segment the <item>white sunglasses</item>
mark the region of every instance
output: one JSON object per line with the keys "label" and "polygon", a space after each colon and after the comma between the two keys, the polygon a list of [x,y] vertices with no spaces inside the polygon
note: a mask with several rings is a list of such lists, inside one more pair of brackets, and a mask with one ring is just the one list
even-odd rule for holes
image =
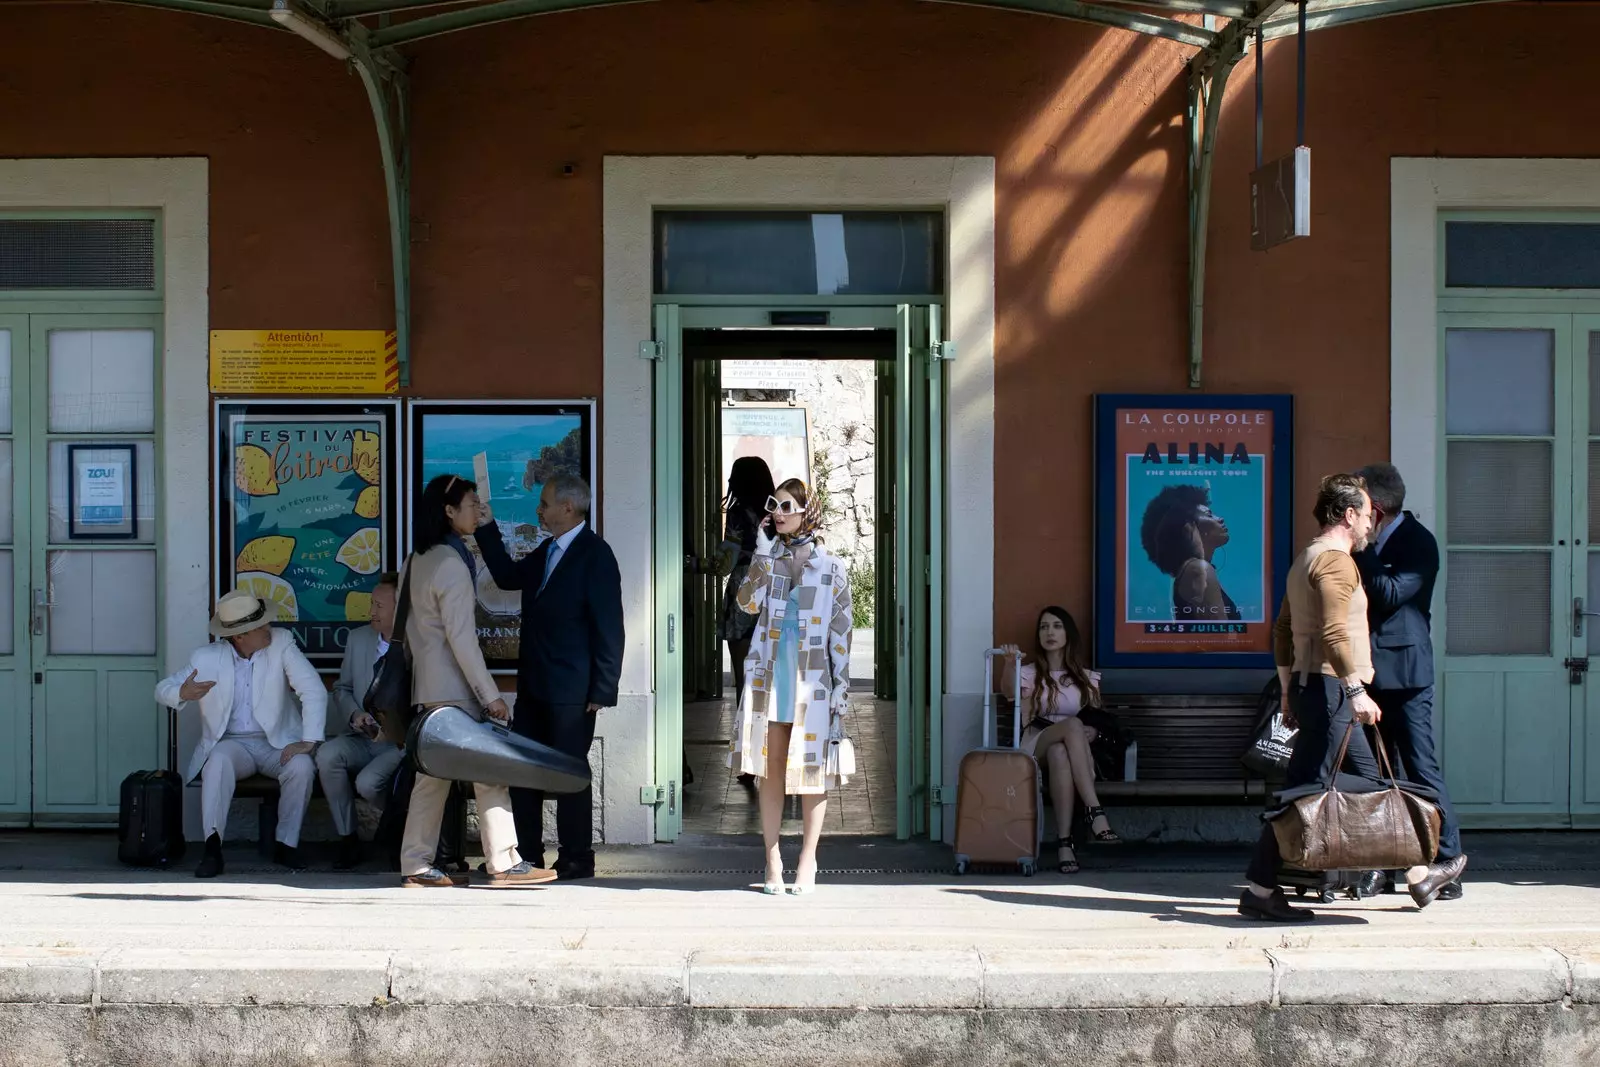
{"label": "white sunglasses", "polygon": [[798,503],[791,499],[779,500],[774,496],[769,496],[766,501],[765,509],[767,513],[789,515],[798,513],[804,510]]}

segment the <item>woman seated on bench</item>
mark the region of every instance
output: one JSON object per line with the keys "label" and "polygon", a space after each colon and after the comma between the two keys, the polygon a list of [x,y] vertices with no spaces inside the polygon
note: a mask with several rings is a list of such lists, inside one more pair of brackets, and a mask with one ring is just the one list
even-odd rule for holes
{"label": "woman seated on bench", "polygon": [[[1097,732],[1077,718],[1081,708],[1098,706],[1100,674],[1085,668],[1080,630],[1064,608],[1049,606],[1038,615],[1036,646],[1031,662],[1021,666],[1021,706],[1015,712],[1025,718],[1021,746],[1032,753],[1049,775],[1049,787],[1061,837],[1056,842],[1059,871],[1065,875],[1079,872],[1072,832],[1075,799],[1083,800],[1094,841],[1113,844],[1121,840],[1112,829],[1095,789],[1094,761],[1089,747]],[[1013,692],[1013,661],[1008,658],[1003,673],[1002,692]],[[1015,644],[1002,647],[1011,654],[1021,651]]]}

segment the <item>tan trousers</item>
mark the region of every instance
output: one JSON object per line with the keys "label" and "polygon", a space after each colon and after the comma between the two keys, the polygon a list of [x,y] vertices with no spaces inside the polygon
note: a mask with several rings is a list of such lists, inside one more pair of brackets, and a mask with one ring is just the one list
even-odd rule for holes
{"label": "tan trousers", "polygon": [[[417,773],[403,836],[400,862],[402,876],[420,875],[432,868],[437,849],[450,781]],[[521,864],[509,790],[506,786],[474,783],[481,842],[488,872],[496,874]],[[483,712],[468,702],[458,702],[459,706],[481,721]]]}

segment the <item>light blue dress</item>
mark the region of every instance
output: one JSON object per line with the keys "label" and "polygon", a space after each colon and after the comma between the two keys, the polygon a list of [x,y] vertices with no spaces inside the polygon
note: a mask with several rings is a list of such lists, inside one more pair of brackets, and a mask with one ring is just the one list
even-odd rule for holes
{"label": "light blue dress", "polygon": [[773,712],[769,722],[795,723],[796,693],[798,674],[798,652],[800,644],[800,621],[799,588],[790,591],[774,663],[774,691]]}

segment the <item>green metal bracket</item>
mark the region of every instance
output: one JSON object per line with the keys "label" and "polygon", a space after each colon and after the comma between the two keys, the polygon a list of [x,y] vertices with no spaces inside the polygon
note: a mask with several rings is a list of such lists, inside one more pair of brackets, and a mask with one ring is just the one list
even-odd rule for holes
{"label": "green metal bracket", "polygon": [[1189,136],[1188,183],[1190,275],[1188,386],[1199,390],[1202,384],[1207,238],[1216,139],[1227,82],[1234,68],[1247,52],[1256,29],[1291,0],[1264,0],[1245,18],[1234,20],[1216,35],[1214,42],[1190,60],[1186,122]]}
{"label": "green metal bracket", "polygon": [[411,381],[410,364],[410,167],[407,98],[408,81],[398,56],[368,49],[362,42],[352,49],[352,64],[363,82],[373,113],[379,143],[388,206],[395,309],[396,346],[400,388],[408,387]]}

